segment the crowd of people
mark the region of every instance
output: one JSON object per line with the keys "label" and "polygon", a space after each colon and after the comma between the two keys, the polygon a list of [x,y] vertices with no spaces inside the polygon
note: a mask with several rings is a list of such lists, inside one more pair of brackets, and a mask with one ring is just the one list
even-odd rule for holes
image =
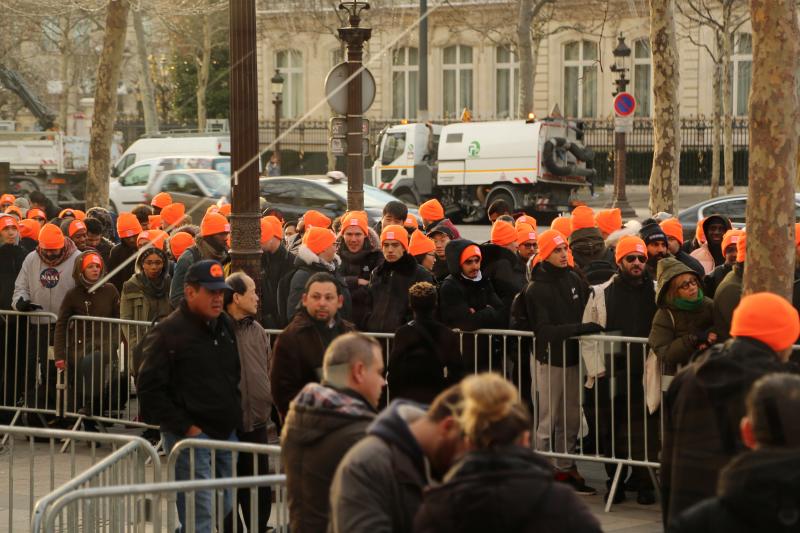
{"label": "crowd of people", "polygon": [[[64,370],[73,375],[71,396],[91,429],[110,387],[108,369],[122,359],[134,378],[143,421],[160,426],[166,451],[186,437],[265,443],[270,420],[282,429],[281,444],[287,475],[292,531],[534,531],[599,531],[598,523],[576,495],[594,494],[572,460],[580,446],[607,456],[661,463],[659,474],[665,525],[677,531],[707,530],[713,515],[742,526],[756,516],[794,532],[800,525],[800,501],[781,492],[798,486],[796,476],[774,476],[775,461],[796,465],[800,426],[790,406],[800,395],[791,349],[800,335],[800,290],[792,303],[772,294],[741,295],[748,234],[719,214],[700,220],[694,238],[686,241],[679,220],[667,214],[623,224],[620,212],[579,206],[541,233],[533,216],[515,214],[500,200],[487,210],[492,225],[486,243],[463,239],[437,199],[420,205],[418,220],[399,200],[387,203],[380,220],[370,221],[365,212],[351,211],[334,220],[313,209],[293,221],[268,206],[261,220],[261,286],[244,272],[231,272],[229,205],[210,207],[197,227],[183,205],[163,192],[129,212],[114,214],[102,208],[56,210],[42,194],[0,196],[0,308],[32,314],[5,316],[4,350],[18,359],[5,367],[5,405],[40,406],[41,376]],[[267,462],[241,453],[237,461],[200,453],[193,462],[182,456],[177,465],[177,478],[206,477],[267,472]],[[645,467],[627,468],[612,495],[613,468],[609,468],[606,497],[620,503],[632,491],[642,506],[656,502],[653,478]],[[69,329],[74,315],[153,323],[145,330]],[[764,486],[781,493],[767,510],[748,517],[735,502]],[[199,531],[211,531],[212,500],[199,496],[195,518]],[[9,338],[9,321],[36,323],[35,342]],[[458,335],[482,329],[533,332],[533,341],[524,336]],[[259,530],[265,530],[271,504],[267,488],[259,496]],[[360,332],[395,334],[390,350]],[[640,343],[606,343],[599,334],[647,339]],[[531,385],[518,391],[503,378],[514,375]],[[531,450],[560,453],[552,463]],[[249,510],[249,495],[240,493],[237,505]],[[756,480],[735,478],[742,469],[756,474]],[[234,508],[233,496],[226,494],[225,512]],[[800,267],[800,230],[794,247]],[[582,432],[582,419],[594,422]]]}

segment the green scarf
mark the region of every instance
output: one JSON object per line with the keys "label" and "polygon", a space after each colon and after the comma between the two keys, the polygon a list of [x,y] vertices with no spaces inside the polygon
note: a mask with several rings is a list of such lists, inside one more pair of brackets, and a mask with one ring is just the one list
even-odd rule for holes
{"label": "green scarf", "polygon": [[694,300],[689,300],[681,298],[675,298],[673,303],[676,308],[680,310],[689,311],[694,311],[700,307],[702,303],[704,298],[704,294],[702,289],[698,289],[698,297]]}

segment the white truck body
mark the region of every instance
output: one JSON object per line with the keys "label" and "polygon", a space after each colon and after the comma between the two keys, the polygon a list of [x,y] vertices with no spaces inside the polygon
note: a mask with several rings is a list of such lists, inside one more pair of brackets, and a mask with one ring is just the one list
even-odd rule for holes
{"label": "white truck body", "polygon": [[577,141],[581,131],[574,124],[562,119],[547,119],[539,121],[462,122],[447,125],[405,124],[391,127],[381,134],[378,157],[373,167],[372,178],[375,185],[410,203],[419,203],[433,197],[439,198],[450,214],[459,214],[467,220],[479,219],[494,200],[505,199],[515,211],[552,216],[570,209],[570,199],[578,188],[587,184],[594,171],[586,168],[585,161],[594,156]]}
{"label": "white truck body", "polygon": [[[89,149],[90,139],[82,137],[64,135],[60,132],[51,131],[39,132],[0,132],[0,161],[9,162],[12,174],[34,174],[44,172],[48,174],[63,174],[84,172],[88,169]],[[117,142],[112,142],[111,157],[114,161],[121,153],[121,145]]]}
{"label": "white truck body", "polygon": [[168,156],[174,156],[180,154],[186,156],[230,155],[230,135],[205,135],[177,134],[173,136],[165,134],[158,136],[141,138],[133,142],[118,159],[112,159],[115,163],[112,169],[112,177],[117,177],[134,163],[142,160]]}

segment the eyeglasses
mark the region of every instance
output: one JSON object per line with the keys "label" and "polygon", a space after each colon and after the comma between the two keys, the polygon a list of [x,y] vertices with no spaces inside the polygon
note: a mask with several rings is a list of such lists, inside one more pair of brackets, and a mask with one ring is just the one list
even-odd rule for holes
{"label": "eyeglasses", "polygon": [[624,260],[628,263],[633,263],[635,262],[646,263],[647,259],[645,256],[637,255],[629,255],[624,257]]}
{"label": "eyeglasses", "polygon": [[699,285],[698,280],[693,278],[684,282],[676,287],[680,290],[685,290],[691,287],[695,287]]}
{"label": "eyeglasses", "polygon": [[160,267],[164,265],[163,261],[158,261],[152,260],[154,261],[144,261],[143,265],[150,267]]}
{"label": "eyeglasses", "polygon": [[525,242],[518,245],[521,247],[528,248],[534,249],[533,248],[537,246],[537,243],[535,242]]}

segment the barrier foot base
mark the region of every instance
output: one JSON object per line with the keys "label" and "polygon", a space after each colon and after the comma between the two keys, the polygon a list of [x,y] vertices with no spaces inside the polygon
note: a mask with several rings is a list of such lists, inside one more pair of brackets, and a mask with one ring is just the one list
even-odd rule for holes
{"label": "barrier foot base", "polygon": [[617,488],[619,483],[623,466],[620,462],[616,468],[613,480],[612,482],[604,511],[607,513],[610,512],[611,507],[613,504],[613,497],[616,493]]}
{"label": "barrier foot base", "polygon": [[[76,419],[76,421],[71,428],[71,431],[78,431],[78,429],[81,425],[85,416],[81,415]],[[62,454],[67,452],[67,450],[70,444],[72,439],[65,439],[62,446],[61,451]]]}
{"label": "barrier foot base", "polygon": [[657,478],[655,473],[655,469],[649,466],[647,469],[651,479],[656,495],[658,501],[663,503],[661,490],[660,488],[660,484]]}

